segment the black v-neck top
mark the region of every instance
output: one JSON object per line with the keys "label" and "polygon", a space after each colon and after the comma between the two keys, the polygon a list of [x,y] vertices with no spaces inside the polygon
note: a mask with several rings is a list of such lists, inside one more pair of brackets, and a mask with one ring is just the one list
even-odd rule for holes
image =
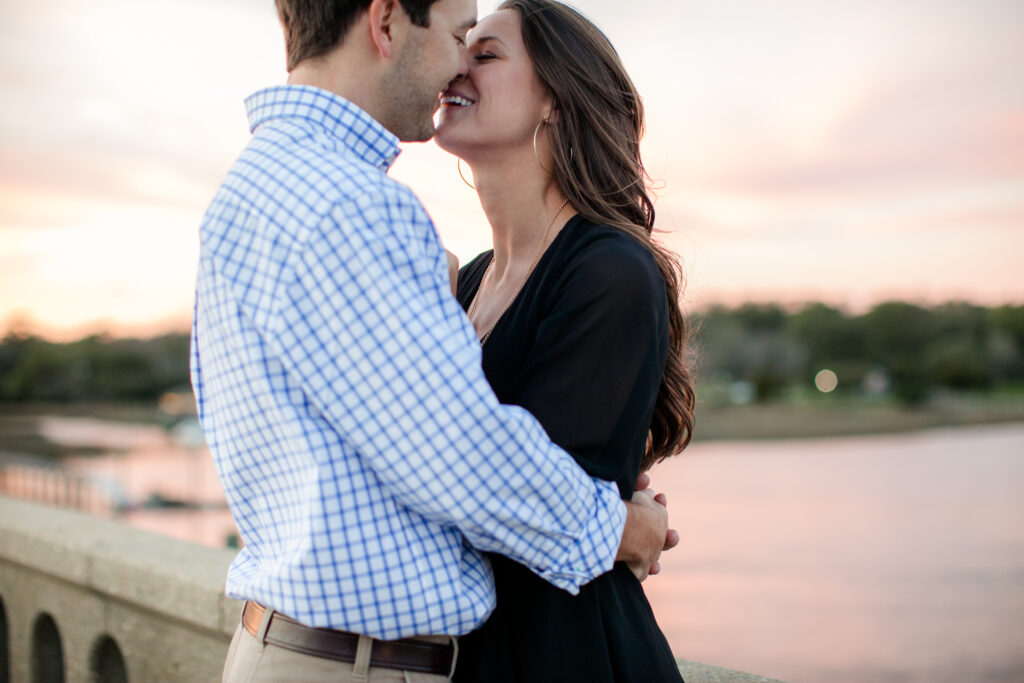
{"label": "black v-neck top", "polygon": [[[500,402],[525,407],[540,421],[553,441],[568,451],[591,476],[616,482],[624,499],[629,499],[639,470],[668,350],[668,314],[665,284],[649,250],[621,231],[588,221],[578,214],[569,220],[553,241],[483,347],[483,369]],[[461,638],[455,681],[502,682],[624,682],[681,681],[672,653],[656,622],[640,583],[623,563],[582,587],[578,597],[556,588],[523,566],[502,556],[490,555],[497,585],[497,609],[481,628]],[[457,292],[459,302],[468,309],[493,254],[489,250],[460,270]]]}

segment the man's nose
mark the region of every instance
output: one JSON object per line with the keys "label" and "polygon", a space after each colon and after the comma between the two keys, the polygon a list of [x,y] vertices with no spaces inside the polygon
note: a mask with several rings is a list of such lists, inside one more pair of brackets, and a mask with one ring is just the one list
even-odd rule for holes
{"label": "man's nose", "polygon": [[449,89],[467,79],[465,78],[467,77],[465,73],[459,73],[450,81],[446,88]]}
{"label": "man's nose", "polygon": [[468,76],[471,62],[469,52],[466,46],[460,46],[458,53],[458,59],[457,72],[456,76],[452,79],[451,83],[456,83],[462,80]]}

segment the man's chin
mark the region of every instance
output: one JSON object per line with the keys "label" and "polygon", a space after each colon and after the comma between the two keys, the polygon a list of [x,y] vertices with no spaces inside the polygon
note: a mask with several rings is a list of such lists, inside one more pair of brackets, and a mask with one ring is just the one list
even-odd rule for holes
{"label": "man's chin", "polygon": [[415,129],[411,129],[408,134],[398,136],[401,142],[426,142],[432,139],[436,133],[436,129],[431,119],[426,124]]}

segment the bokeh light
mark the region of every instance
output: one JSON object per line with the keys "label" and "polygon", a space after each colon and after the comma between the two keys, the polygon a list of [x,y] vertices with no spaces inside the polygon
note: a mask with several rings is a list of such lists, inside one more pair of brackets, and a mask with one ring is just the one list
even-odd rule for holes
{"label": "bokeh light", "polygon": [[838,377],[836,373],[829,369],[822,369],[816,374],[814,382],[817,389],[823,393],[829,393],[835,390],[838,385]]}

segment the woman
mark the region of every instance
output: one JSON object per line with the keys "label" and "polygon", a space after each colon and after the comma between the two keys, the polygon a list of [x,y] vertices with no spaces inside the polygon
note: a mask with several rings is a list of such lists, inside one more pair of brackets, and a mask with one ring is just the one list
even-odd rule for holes
{"label": "woman", "polygon": [[[690,437],[694,399],[691,376],[683,361],[684,325],[678,303],[680,279],[674,258],[650,240],[654,215],[639,154],[643,117],[640,99],[605,35],[574,10],[552,0],[508,0],[471,32],[469,74],[444,92],[436,142],[468,164],[493,233],[494,249],[477,257],[460,271],[457,294],[483,342],[483,368],[500,401],[526,407],[592,476],[617,482],[624,499],[629,497],[639,472],[685,447]],[[682,680],[637,578],[622,562],[571,597],[508,558],[491,556],[497,584],[497,609],[483,627],[461,639],[456,681],[663,681]]]}

